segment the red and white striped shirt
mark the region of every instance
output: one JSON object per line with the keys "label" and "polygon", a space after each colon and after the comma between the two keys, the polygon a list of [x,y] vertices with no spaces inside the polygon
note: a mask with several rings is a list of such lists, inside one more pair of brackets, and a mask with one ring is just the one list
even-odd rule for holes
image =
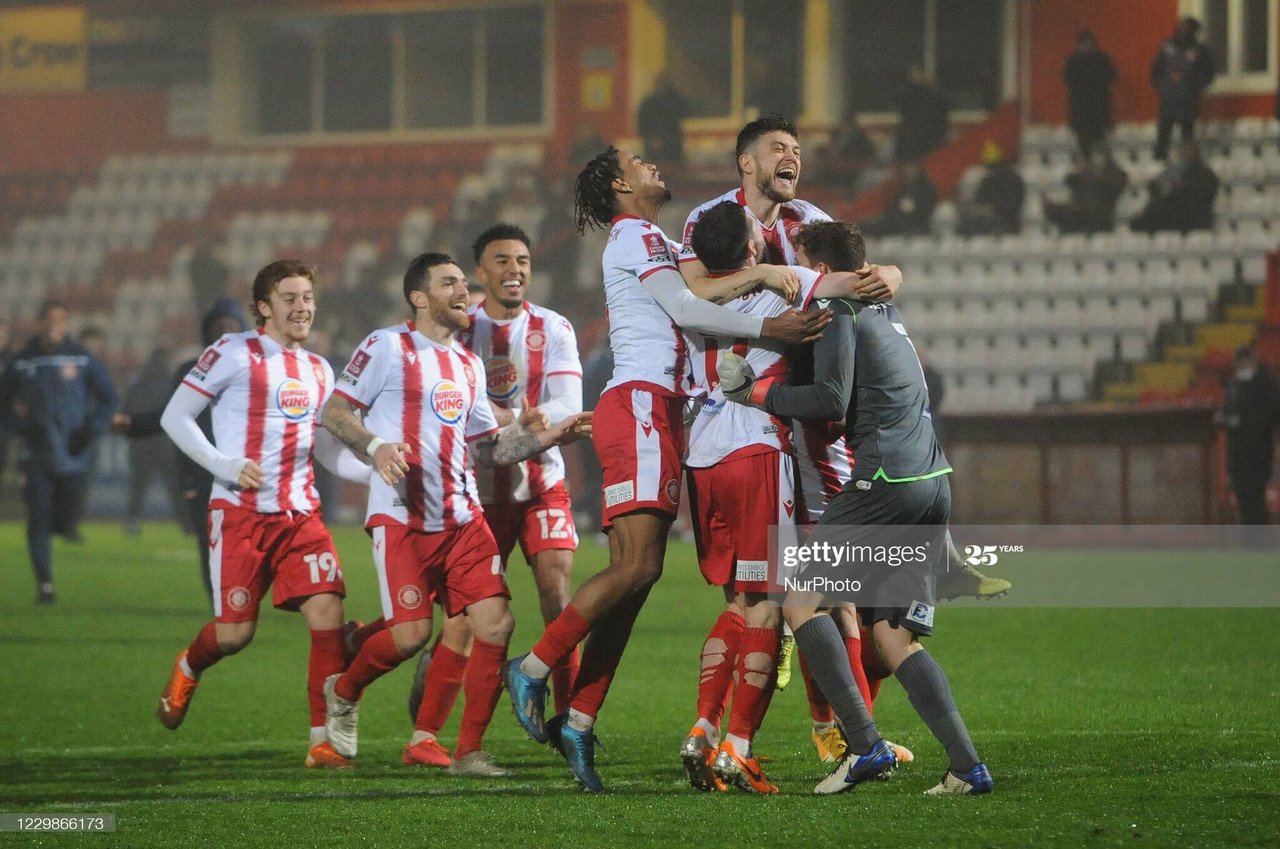
{"label": "red and white striped shirt", "polygon": [[[761,261],[781,265],[797,265],[793,239],[800,228],[809,223],[832,221],[831,217],[815,205],[805,201],[796,199],[781,204],[777,218],[771,228],[761,224],[767,247],[766,255]],[[685,224],[679,262],[686,262],[697,258],[692,248],[691,239],[694,225],[707,210],[722,202],[732,201],[744,208],[751,217],[756,218],[747,203],[744,190],[739,188],[696,207],[689,215]]]}
{"label": "red and white striped shirt", "polygon": [[854,462],[853,454],[846,441],[843,423],[795,419],[792,435],[799,479],[802,511],[800,521],[807,514],[809,522],[816,523],[831,500],[851,478]]}
{"label": "red and white striped shirt", "polygon": [[395,488],[372,476],[365,527],[394,524],[405,525],[417,531],[436,532],[459,527],[483,515],[469,461],[467,443],[496,432],[498,426],[482,387],[486,381],[484,364],[457,341],[445,347],[427,338],[410,322],[373,332],[359,347],[340,376],[336,393],[367,412],[364,426],[386,441],[409,443],[409,473]]}
{"label": "red and white striped shirt", "polygon": [[614,219],[602,260],[610,343],[614,359],[614,371],[605,389],[632,382],[649,383],[652,389],[666,395],[677,395],[685,369],[684,337],[669,315],[641,284],[651,274],[664,269],[678,272],[676,258],[679,248],[654,224],[634,216],[620,216]]}
{"label": "red and white striped shirt", "polygon": [[[517,318],[505,321],[493,319],[483,310],[483,302],[469,309],[472,325],[461,337],[462,343],[484,362],[488,398],[498,407],[525,409],[555,400],[550,390],[554,377],[576,377],[577,396],[572,406],[580,410],[582,371],[575,332],[568,320],[552,310],[526,302]],[[560,448],[553,447],[532,458],[517,464],[476,469],[481,500],[485,505],[530,501],[565,480],[565,467]]]}
{"label": "red and white striped shirt", "polygon": [[[720,387],[718,369],[722,352],[730,350],[745,358],[758,377],[785,375],[788,365],[785,357],[786,345],[770,339],[751,340],[709,336],[696,332],[684,331],[689,350],[686,389],[689,395],[700,396],[695,405],[697,412],[690,429],[685,465],[692,468],[709,468],[741,448],[755,445],[782,451],[791,451],[788,423],[756,407],[727,402]],[[803,267],[795,267],[801,286],[794,301],[790,304],[772,290],[757,287],[724,304],[729,309],[766,318],[776,317],[791,308],[806,309],[823,275]]]}
{"label": "red and white striped shirt", "polygon": [[238,507],[263,513],[318,511],[320,504],[313,473],[313,447],[318,415],[335,384],[332,367],[321,357],[302,349],[288,350],[260,330],[225,335],[206,350],[183,381],[183,385],[212,399],[213,443],[223,453],[252,460],[262,468],[263,482],[258,490],[234,490],[228,482],[215,478],[209,506],[217,508]]}

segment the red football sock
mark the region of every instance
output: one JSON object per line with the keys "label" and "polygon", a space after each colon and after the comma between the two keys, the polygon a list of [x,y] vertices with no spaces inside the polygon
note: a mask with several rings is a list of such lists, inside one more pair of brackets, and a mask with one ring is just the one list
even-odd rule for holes
{"label": "red football sock", "polygon": [[849,657],[850,667],[857,687],[870,713],[873,705],[873,697],[870,691],[867,675],[863,668],[861,640],[858,636],[845,635],[844,642]]}
{"label": "red football sock", "polygon": [[335,691],[340,697],[353,701],[359,700],[365,688],[375,680],[396,667],[405,659],[396,645],[389,629],[384,629],[368,638],[346,671],[336,682]]}
{"label": "red football sock", "polygon": [[351,639],[352,647],[357,654],[363,645],[371,636],[387,628],[385,618],[381,616],[356,629],[352,632]]}
{"label": "red football sock", "polygon": [[591,717],[596,717],[604,701],[638,615],[648,595],[646,590],[624,600],[609,614],[603,617],[591,633],[583,650],[579,671],[575,680],[569,707]]}
{"label": "red football sock", "polygon": [[592,628],[571,603],[546,628],[542,637],[532,649],[532,653],[553,670],[566,662],[573,651],[586,637]]}
{"label": "red football sock", "polygon": [[736,666],[738,678],[729,719],[728,734],[751,740],[761,725],[775,689],[777,661],[780,647],[780,634],[778,628],[758,628],[748,627],[743,630]]}
{"label": "red football sock", "polygon": [[216,624],[213,620],[205,624],[187,650],[187,664],[197,676],[205,669],[211,666],[221,659],[224,655],[218,644],[216,634]]}
{"label": "red football sock", "polygon": [[482,748],[482,738],[494,712],[503,687],[502,669],[507,653],[507,644],[488,643],[477,638],[474,642],[472,652],[467,662],[464,683],[466,694],[458,740],[453,755],[455,759]]}
{"label": "red football sock", "polygon": [[577,676],[580,665],[580,654],[576,645],[565,663],[556,667],[552,671],[552,687],[555,707],[557,714],[567,712],[568,708],[569,698],[573,683]]}
{"label": "red football sock", "polygon": [[436,644],[424,683],[423,696],[415,722],[415,730],[428,732],[434,735],[439,733],[453,709],[462,686],[467,665],[467,657],[442,644]]}
{"label": "red football sock", "polygon": [[799,659],[802,676],[804,681],[812,719],[816,723],[833,723],[835,719],[832,707],[814,680],[802,654]]}
{"label": "red football sock", "polygon": [[324,726],[326,711],[323,684],[327,677],[343,671],[343,630],[339,628],[331,630],[310,630],[311,645],[308,669],[307,687],[312,727]]}
{"label": "red football sock", "polygon": [[734,670],[745,625],[743,617],[735,611],[725,610],[718,617],[708,634],[701,652],[701,671],[699,681],[697,703],[697,716],[718,727],[731,691]]}

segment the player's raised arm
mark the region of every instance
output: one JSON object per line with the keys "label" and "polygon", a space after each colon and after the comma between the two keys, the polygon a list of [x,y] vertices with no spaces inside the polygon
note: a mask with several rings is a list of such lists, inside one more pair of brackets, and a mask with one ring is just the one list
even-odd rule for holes
{"label": "player's raised arm", "polygon": [[814,383],[803,385],[788,385],[773,377],[757,378],[747,361],[732,352],[723,353],[718,368],[721,384],[727,398],[733,401],[761,407],[774,415],[819,420],[840,421],[844,419],[854,386],[856,316],[848,302],[838,301],[833,304],[833,321],[813,347]]}
{"label": "player's raised arm", "polygon": [[710,335],[751,338],[773,338],[788,344],[801,344],[818,339],[831,316],[823,310],[804,314],[794,311],[772,318],[764,318],[740,313],[698,298],[688,287],[679,273],[671,269],[658,269],[646,276],[642,283],[648,292],[679,327]]}
{"label": "player's raised arm", "polygon": [[790,267],[762,264],[722,276],[711,276],[700,260],[681,256],[680,271],[689,289],[698,297],[716,304],[726,303],[760,285],[775,291],[786,301],[792,301],[799,289],[799,278]]}

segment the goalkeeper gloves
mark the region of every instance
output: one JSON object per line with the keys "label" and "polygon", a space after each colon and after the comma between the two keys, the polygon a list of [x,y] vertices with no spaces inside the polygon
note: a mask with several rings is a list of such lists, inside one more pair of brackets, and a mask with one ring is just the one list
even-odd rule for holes
{"label": "goalkeeper gloves", "polygon": [[720,383],[720,387],[728,399],[737,403],[762,407],[769,389],[777,378],[771,377],[758,378],[750,364],[742,357],[732,352],[725,352],[721,357],[717,367]]}

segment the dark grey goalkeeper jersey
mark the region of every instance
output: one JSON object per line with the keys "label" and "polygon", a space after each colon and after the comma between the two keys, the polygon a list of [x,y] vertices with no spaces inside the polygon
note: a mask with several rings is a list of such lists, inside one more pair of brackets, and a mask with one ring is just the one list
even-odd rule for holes
{"label": "dark grey goalkeeper jersey", "polygon": [[[934,433],[923,371],[898,309],[892,304],[871,304],[842,300],[818,300],[809,308],[833,310],[833,321],[812,348],[812,383],[805,385],[775,384],[766,394],[765,409],[779,416],[837,421],[843,417],[847,440],[854,456],[852,481],[873,480],[902,483],[945,474],[951,471]],[[808,368],[803,362],[793,362],[793,378],[805,379]]]}

